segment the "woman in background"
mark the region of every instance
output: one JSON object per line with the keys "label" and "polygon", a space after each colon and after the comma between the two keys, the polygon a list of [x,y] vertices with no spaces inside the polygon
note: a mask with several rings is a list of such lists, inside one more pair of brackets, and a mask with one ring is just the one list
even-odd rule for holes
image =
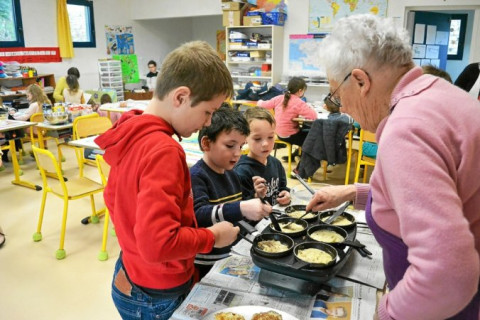
{"label": "woman in background", "polygon": [[[58,103],[64,102],[63,92],[68,86],[66,81],[66,77],[62,77],[57,81],[56,85],[53,96],[54,96],[55,102],[60,102]],[[70,67],[67,72],[67,76],[69,75],[73,75],[77,77],[78,80],[80,78],[80,74],[79,70],[75,67]]]}
{"label": "woman in background", "polygon": [[83,90],[79,89],[79,84],[78,79],[76,76],[72,75],[68,75],[66,79],[66,80],[68,87],[63,90],[63,95],[65,104],[66,103],[79,104],[83,104],[85,103],[85,99],[83,94]]}

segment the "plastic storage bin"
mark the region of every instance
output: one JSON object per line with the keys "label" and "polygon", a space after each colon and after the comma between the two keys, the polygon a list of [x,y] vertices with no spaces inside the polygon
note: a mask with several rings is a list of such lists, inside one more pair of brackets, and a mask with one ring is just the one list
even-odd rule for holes
{"label": "plastic storage bin", "polygon": [[262,19],[262,24],[265,25],[275,25],[284,26],[287,16],[285,13],[277,12],[263,12],[265,13],[261,13]]}

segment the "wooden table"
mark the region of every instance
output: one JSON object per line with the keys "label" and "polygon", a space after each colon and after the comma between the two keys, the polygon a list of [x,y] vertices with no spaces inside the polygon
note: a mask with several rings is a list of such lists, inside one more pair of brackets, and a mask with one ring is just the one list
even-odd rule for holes
{"label": "wooden table", "polygon": [[[43,189],[42,187],[26,181],[20,179],[21,172],[16,154],[15,139],[9,139],[9,148],[11,155],[14,173],[15,178],[16,179],[12,180],[12,185],[13,184],[33,189],[38,191]],[[8,120],[1,123],[0,126],[0,132],[6,132],[25,128],[34,126],[36,123],[29,122],[23,121],[12,120]]]}

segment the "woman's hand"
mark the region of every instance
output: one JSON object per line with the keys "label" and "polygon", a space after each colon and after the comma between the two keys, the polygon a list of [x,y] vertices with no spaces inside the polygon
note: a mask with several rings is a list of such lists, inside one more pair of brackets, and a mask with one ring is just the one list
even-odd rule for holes
{"label": "woman's hand", "polygon": [[285,190],[284,190],[280,192],[277,198],[278,205],[279,204],[283,206],[290,204],[291,200],[291,196],[289,192]]}
{"label": "woman's hand", "polygon": [[339,206],[341,203],[348,201],[354,201],[356,194],[356,189],[354,185],[344,185],[342,186],[332,186],[324,187],[316,191],[312,198],[306,207],[306,211],[321,211]]}
{"label": "woman's hand", "polygon": [[267,190],[266,180],[263,178],[259,176],[253,176],[252,178],[255,192],[258,198],[263,198],[266,196]]}

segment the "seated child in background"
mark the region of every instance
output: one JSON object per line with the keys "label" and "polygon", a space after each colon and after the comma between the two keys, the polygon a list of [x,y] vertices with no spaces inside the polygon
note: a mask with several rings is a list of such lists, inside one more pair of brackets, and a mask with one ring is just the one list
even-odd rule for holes
{"label": "seated child in background", "polygon": [[422,68],[424,74],[429,74],[442,78],[451,83],[453,83],[453,82],[448,72],[445,71],[432,65],[423,65]]}
{"label": "seated child in background", "polygon": [[79,85],[78,78],[74,75],[68,75],[66,78],[66,82],[68,86],[68,88],[64,89],[63,92],[64,102],[66,103],[79,104],[83,104],[85,103],[85,99],[83,94],[83,90],[79,89]]}
{"label": "seated child in background", "polygon": [[29,102],[29,107],[26,111],[22,112],[18,112],[12,115],[15,120],[28,121],[34,113],[43,113],[43,104],[51,104],[51,102],[47,96],[46,96],[41,87],[36,84],[32,84],[27,87],[26,94],[27,98]]}
{"label": "seated child in background", "polygon": [[[203,159],[199,160],[190,170],[191,174],[195,213],[199,227],[209,227],[221,221],[227,221],[235,223],[245,218],[256,222],[271,213],[271,206],[263,203],[258,199],[253,199],[242,201],[242,191],[239,178],[232,169],[241,155],[241,149],[244,144],[249,133],[249,125],[241,113],[232,109],[228,104],[224,103],[220,109],[214,112],[210,126],[202,129],[198,136],[200,147],[203,152]],[[199,272],[201,278],[206,275],[216,261],[228,257],[230,253],[231,245],[223,248],[215,248],[207,254],[196,254],[195,265]]]}
{"label": "seated child in background", "polygon": [[[93,107],[93,111],[96,111],[99,115],[103,117],[107,117],[108,116],[108,112],[104,111],[98,109],[100,106],[108,103],[111,104],[112,100],[110,95],[106,93],[104,93],[100,98],[100,105],[96,104],[95,101],[92,105]],[[113,125],[121,116],[121,113],[117,112],[110,112],[110,119]],[[121,103],[118,104],[121,106]]]}
{"label": "seated child in background", "polygon": [[242,155],[234,170],[239,176],[242,185],[243,199],[259,198],[264,199],[272,205],[278,204],[282,205],[286,205],[290,203],[291,199],[287,182],[285,171],[280,161],[274,157],[269,156],[274,146],[276,122],[271,113],[265,109],[258,107],[251,107],[245,113],[246,120],[249,123],[250,133],[247,138],[249,149],[248,155]]}

